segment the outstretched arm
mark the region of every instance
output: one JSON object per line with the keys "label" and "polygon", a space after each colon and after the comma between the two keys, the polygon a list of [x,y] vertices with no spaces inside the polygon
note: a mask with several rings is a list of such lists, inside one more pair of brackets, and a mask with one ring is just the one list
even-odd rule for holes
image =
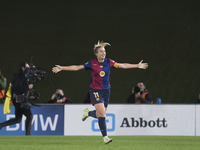
{"label": "outstretched arm", "polygon": [[144,69],[148,68],[148,63],[142,63],[143,61],[142,59],[138,64],[134,64],[124,63],[119,63],[118,69],[119,68],[126,69],[135,68]]}
{"label": "outstretched arm", "polygon": [[84,67],[83,65],[76,65],[66,66],[54,65],[56,66],[52,68],[52,72],[55,73],[62,71],[60,70],[73,71],[77,71],[85,68]]}

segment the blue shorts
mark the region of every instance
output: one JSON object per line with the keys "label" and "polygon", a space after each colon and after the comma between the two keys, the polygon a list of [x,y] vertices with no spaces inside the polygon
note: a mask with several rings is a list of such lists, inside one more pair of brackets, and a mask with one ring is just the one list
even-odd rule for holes
{"label": "blue shorts", "polygon": [[91,103],[94,105],[99,103],[103,103],[105,107],[107,107],[109,102],[110,96],[110,89],[99,90],[97,89],[90,89],[90,95]]}

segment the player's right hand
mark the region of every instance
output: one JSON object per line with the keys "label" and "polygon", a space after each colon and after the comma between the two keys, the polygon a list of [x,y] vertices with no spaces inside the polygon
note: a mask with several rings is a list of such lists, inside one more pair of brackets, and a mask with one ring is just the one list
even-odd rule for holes
{"label": "player's right hand", "polygon": [[63,68],[59,65],[54,65],[57,66],[52,68],[52,72],[55,73],[60,72],[62,69]]}

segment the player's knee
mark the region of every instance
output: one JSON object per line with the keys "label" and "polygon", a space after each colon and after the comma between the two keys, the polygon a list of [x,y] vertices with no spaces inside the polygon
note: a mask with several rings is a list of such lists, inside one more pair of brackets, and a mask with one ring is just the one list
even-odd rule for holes
{"label": "player's knee", "polygon": [[98,112],[98,116],[97,114],[98,118],[101,117],[105,117],[105,111]]}

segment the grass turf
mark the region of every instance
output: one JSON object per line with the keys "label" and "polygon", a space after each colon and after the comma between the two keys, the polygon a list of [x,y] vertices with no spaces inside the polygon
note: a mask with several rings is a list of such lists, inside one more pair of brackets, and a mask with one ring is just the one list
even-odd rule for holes
{"label": "grass turf", "polygon": [[101,136],[0,136],[0,150],[61,150],[65,149],[72,150],[200,150],[200,136],[110,136],[114,141],[108,144],[104,144]]}

